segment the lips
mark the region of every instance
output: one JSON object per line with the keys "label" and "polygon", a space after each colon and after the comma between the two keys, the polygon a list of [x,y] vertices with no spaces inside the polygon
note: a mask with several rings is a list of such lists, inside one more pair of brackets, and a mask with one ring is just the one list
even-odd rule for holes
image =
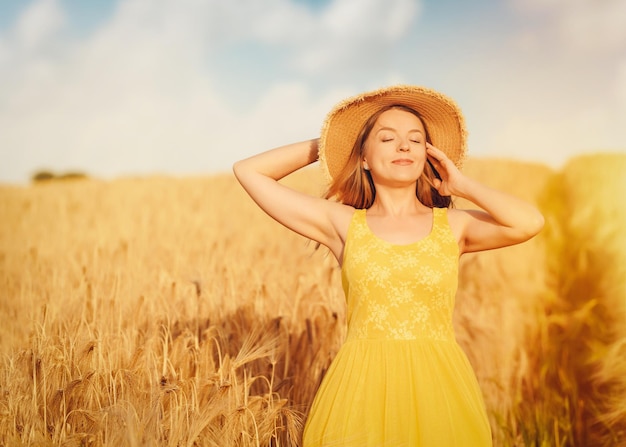
{"label": "lips", "polygon": [[392,161],[393,164],[402,166],[406,166],[410,165],[414,163],[414,161],[410,159],[397,159]]}

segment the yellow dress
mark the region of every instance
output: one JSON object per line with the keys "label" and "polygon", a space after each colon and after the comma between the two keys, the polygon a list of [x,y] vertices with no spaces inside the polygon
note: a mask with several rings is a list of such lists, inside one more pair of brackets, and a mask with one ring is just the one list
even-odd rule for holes
{"label": "yellow dress", "polygon": [[480,447],[492,445],[491,433],[482,396],[474,373],[465,354],[455,340],[452,323],[452,316],[458,279],[458,246],[448,224],[447,209],[434,208],[431,233],[423,239],[409,245],[396,245],[376,237],[368,227],[365,210],[356,210],[349,226],[344,253],[342,280],[348,307],[348,330],[346,340],[327,372],[316,395],[304,430],[303,447],[452,447],[457,446]]}

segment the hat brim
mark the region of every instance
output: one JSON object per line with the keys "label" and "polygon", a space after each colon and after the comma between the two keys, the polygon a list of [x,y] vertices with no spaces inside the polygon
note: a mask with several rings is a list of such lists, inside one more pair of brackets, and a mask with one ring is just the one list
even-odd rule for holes
{"label": "hat brim", "polygon": [[417,111],[422,118],[429,134],[432,144],[447,154],[457,167],[462,168],[466,153],[467,132],[461,110],[452,99],[434,90],[419,86],[397,85],[365,93],[349,98],[339,103],[329,112],[322,126],[319,143],[319,158],[327,180],[331,181],[346,165],[359,133],[369,118],[383,107],[393,105],[404,105]]}

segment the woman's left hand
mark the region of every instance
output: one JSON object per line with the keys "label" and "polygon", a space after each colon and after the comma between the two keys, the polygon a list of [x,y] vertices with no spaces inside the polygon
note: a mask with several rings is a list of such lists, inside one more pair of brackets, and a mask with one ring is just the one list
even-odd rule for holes
{"label": "woman's left hand", "polygon": [[516,244],[528,240],[539,232],[544,224],[544,218],[538,209],[534,206],[509,194],[490,188],[461,173],[454,163],[448,158],[444,152],[427,143],[426,149],[428,158],[442,179],[434,179],[434,185],[440,195],[452,195],[463,198],[477,205],[480,210],[473,209],[455,210],[454,215],[455,227],[461,253],[480,251],[503,247]]}
{"label": "woman's left hand", "polygon": [[426,151],[428,158],[441,177],[441,180],[437,179],[434,179],[434,186],[442,196],[458,195],[460,188],[460,184],[463,180],[464,176],[456,166],[448,157],[444,152],[429,143],[426,143]]}

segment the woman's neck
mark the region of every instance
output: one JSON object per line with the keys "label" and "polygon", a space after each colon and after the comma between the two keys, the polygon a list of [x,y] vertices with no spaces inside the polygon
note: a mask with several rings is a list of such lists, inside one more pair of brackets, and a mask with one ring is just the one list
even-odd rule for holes
{"label": "woman's neck", "polygon": [[419,214],[430,210],[431,209],[420,202],[416,195],[415,187],[409,188],[377,188],[375,200],[371,207],[368,209],[368,213],[372,215],[401,217],[402,216]]}

